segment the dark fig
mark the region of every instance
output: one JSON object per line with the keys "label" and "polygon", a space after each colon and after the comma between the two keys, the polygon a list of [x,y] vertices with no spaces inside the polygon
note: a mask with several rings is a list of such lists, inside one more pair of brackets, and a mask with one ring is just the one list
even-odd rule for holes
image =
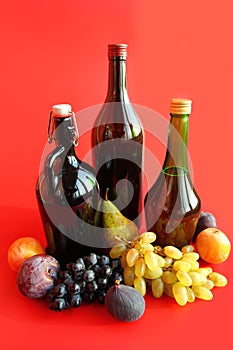
{"label": "dark fig", "polygon": [[216,220],[213,214],[209,212],[201,212],[200,214],[196,228],[193,239],[193,242],[195,242],[197,237],[200,232],[207,228],[216,228],[217,226]]}
{"label": "dark fig", "polygon": [[145,301],[143,297],[135,288],[125,285],[119,283],[119,281],[115,281],[115,284],[107,292],[105,299],[105,306],[108,312],[114,317],[122,321],[126,322],[130,322],[138,320],[144,313],[145,309]]}

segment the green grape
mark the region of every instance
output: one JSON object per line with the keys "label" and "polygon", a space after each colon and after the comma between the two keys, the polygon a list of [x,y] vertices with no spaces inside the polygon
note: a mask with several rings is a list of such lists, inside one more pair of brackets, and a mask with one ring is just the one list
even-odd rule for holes
{"label": "green grape", "polygon": [[133,286],[134,282],[135,274],[135,269],[136,268],[127,266],[124,268],[123,275],[124,281],[126,285],[131,286]]}
{"label": "green grape", "polygon": [[143,296],[145,296],[146,292],[146,283],[144,278],[142,277],[136,277],[133,284],[135,289]]}
{"label": "green grape", "polygon": [[117,245],[111,248],[110,252],[109,254],[112,259],[116,259],[120,257],[122,254],[122,253],[126,251],[127,247],[126,248],[125,244],[121,244]]}
{"label": "green grape", "polygon": [[213,299],[213,295],[211,291],[202,285],[193,285],[192,288],[193,291],[195,296],[196,297],[200,299],[207,300],[211,300]]}
{"label": "green grape", "polygon": [[164,252],[166,255],[167,256],[177,260],[182,258],[182,252],[177,248],[173,246],[172,246],[169,245],[164,247]]}
{"label": "green grape", "polygon": [[197,261],[199,258],[200,257],[198,253],[194,252],[186,252],[188,253],[184,253],[182,257],[183,260],[188,260]]}
{"label": "green grape", "polygon": [[173,298],[174,298],[173,291],[173,284],[170,284],[164,283],[164,294],[165,294],[170,297]]}
{"label": "green grape", "polygon": [[150,270],[154,270],[157,266],[158,268],[158,263],[157,254],[155,254],[155,253],[151,251],[147,251],[144,255],[145,262],[147,266]]}
{"label": "green grape", "polygon": [[126,256],[127,251],[125,251],[120,258],[121,267],[124,269],[127,267]]}
{"label": "green grape", "polygon": [[164,271],[162,277],[163,282],[167,284],[175,284],[173,283],[177,282],[177,278],[175,273],[171,271],[167,270],[168,271]]}
{"label": "green grape", "polygon": [[207,280],[203,285],[204,287],[210,290],[214,288],[214,286],[215,286],[213,281],[207,278]]}
{"label": "green grape", "polygon": [[185,245],[187,246],[183,246],[181,250],[183,252],[181,253],[186,253],[193,252],[194,251],[194,247],[191,245]]}
{"label": "green grape", "polygon": [[203,275],[195,271],[190,271],[189,274],[192,280],[192,285],[200,285],[204,284],[207,280],[207,278]]}
{"label": "green grape", "polygon": [[149,251],[153,252],[154,248],[152,244],[148,243],[143,243],[140,239],[140,241],[135,243],[134,246],[134,248],[138,250],[140,255],[142,256],[148,251]]}
{"label": "green grape", "polygon": [[155,254],[158,262],[158,266],[161,267],[165,267],[166,261],[165,263],[165,259],[161,256],[157,254]]}
{"label": "green grape", "polygon": [[179,282],[180,281],[184,286],[188,287],[192,285],[192,279],[189,274],[188,272],[182,271],[178,271],[176,274],[176,276]]}
{"label": "green grape", "polygon": [[149,279],[154,279],[162,276],[163,275],[163,271],[162,268],[157,266],[157,267],[154,268],[154,270],[150,270],[149,268],[146,268],[145,272],[143,277]]}
{"label": "green grape", "polygon": [[222,287],[226,286],[228,282],[227,278],[223,275],[217,272],[211,272],[208,276],[208,277],[212,282],[213,280],[214,285],[218,287]]}
{"label": "green grape", "polygon": [[176,301],[180,306],[185,306],[188,301],[188,295],[186,287],[180,282],[177,282],[173,284],[173,294]]}
{"label": "green grape", "polygon": [[135,265],[135,275],[138,277],[142,277],[144,274],[146,269],[146,265],[145,261],[143,257],[139,257],[136,262]]}
{"label": "green grape", "polygon": [[197,271],[199,268],[199,263],[200,262],[196,261],[189,259],[191,260],[185,260],[181,259],[181,261],[185,261],[189,263],[191,270],[192,271]]}
{"label": "green grape", "polygon": [[132,248],[130,249],[129,249],[126,255],[126,261],[128,266],[130,267],[134,266],[139,256],[139,251],[137,249],[133,248]]}
{"label": "green grape", "polygon": [[153,278],[151,287],[152,289],[152,293],[155,298],[159,298],[162,297],[164,290],[164,285],[163,281],[160,276],[159,278],[154,279]]}
{"label": "green grape", "polygon": [[170,267],[173,263],[174,262],[173,258],[166,256],[164,258],[165,263],[164,267],[166,268]]}
{"label": "green grape", "polygon": [[198,268],[197,272],[202,274],[206,277],[212,272],[212,268],[210,267],[201,267],[203,268]]}
{"label": "green grape", "polygon": [[187,272],[191,270],[191,266],[189,262],[188,261],[178,260],[174,262],[173,266],[174,270],[179,271],[183,271]]}
{"label": "green grape", "polygon": [[191,303],[195,301],[195,295],[193,291],[190,287],[186,287],[188,299],[188,302]]}
{"label": "green grape", "polygon": [[141,239],[142,243],[151,243],[155,241],[156,239],[156,234],[153,232],[145,232],[140,236],[140,241]]}

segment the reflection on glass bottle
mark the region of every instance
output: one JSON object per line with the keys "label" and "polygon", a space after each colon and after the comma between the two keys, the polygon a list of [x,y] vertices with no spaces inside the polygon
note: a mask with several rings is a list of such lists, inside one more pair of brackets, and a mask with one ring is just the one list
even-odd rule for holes
{"label": "reflection on glass bottle", "polygon": [[101,197],[105,198],[106,191],[108,188],[108,200],[115,201],[114,203],[126,218],[137,221],[140,210],[142,179],[141,171],[143,158],[143,130],[139,119],[129,99],[127,91],[126,72],[127,44],[116,44],[108,46],[109,68],[109,75],[108,92],[105,102],[98,115],[92,131],[92,141],[94,162],[97,172],[97,179],[100,186]]}
{"label": "reflection on glass bottle", "polygon": [[147,230],[155,232],[157,236],[155,244],[163,246],[168,245],[173,245],[179,248],[191,242],[194,234],[200,212],[201,204],[200,200],[192,184],[188,168],[187,151],[188,121],[191,110],[191,100],[183,99],[172,99],[170,109],[171,118],[169,128],[168,143],[166,155],[162,170],[157,180],[147,194],[144,200]]}
{"label": "reflection on glass bottle", "polygon": [[[99,187],[93,169],[87,164],[79,160],[75,152],[74,146],[78,141],[78,133],[74,115],[70,105],[63,104],[54,106],[50,114],[49,129],[49,142],[55,139],[56,146],[54,150],[47,155],[42,172],[39,177],[36,187],[37,200],[48,245],[47,249],[47,253],[55,256],[62,265],[69,261],[74,261],[77,257],[85,255],[91,251],[95,245],[93,241],[93,224],[95,209],[97,205],[99,196]],[[51,137],[51,130],[54,131]]]}

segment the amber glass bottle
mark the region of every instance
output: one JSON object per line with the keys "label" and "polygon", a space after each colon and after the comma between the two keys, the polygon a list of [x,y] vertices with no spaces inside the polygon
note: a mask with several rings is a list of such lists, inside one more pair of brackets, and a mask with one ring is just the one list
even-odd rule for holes
{"label": "amber glass bottle", "polygon": [[108,199],[114,202],[123,215],[137,223],[137,219],[140,212],[141,193],[142,193],[141,173],[143,157],[143,131],[141,123],[129,99],[127,89],[126,70],[127,48],[127,44],[114,44],[108,46],[109,69],[108,88],[107,96],[105,102],[98,115],[93,127],[92,136],[93,155],[94,163],[97,173],[97,179],[100,186],[101,197],[105,198],[106,191],[108,187]]}
{"label": "amber glass bottle", "polygon": [[173,245],[179,248],[191,242],[194,234],[201,207],[200,199],[195,190],[192,184],[188,167],[187,150],[188,124],[189,116],[191,112],[191,100],[185,99],[171,99],[170,114],[171,116],[169,129],[167,150],[165,160],[160,174],[157,180],[147,194],[144,201],[147,230],[155,232],[157,236],[155,244],[163,246],[168,245]]}
{"label": "amber glass bottle", "polygon": [[66,104],[62,104],[53,106],[50,116],[49,125],[49,142],[55,141],[55,147],[46,157],[42,171],[37,182],[36,189],[37,200],[48,245],[47,252],[57,258],[62,265],[70,261],[74,261],[78,257],[87,254],[94,249],[90,245],[93,223],[95,209],[99,198],[99,187],[93,169],[87,164],[80,161],[75,152],[75,146],[78,142],[78,133],[74,114],[71,110],[71,106]]}

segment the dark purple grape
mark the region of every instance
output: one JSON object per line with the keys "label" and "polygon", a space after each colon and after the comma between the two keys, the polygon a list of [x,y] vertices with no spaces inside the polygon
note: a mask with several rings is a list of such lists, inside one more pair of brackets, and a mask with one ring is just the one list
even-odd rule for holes
{"label": "dark purple grape", "polygon": [[88,302],[94,302],[95,300],[95,294],[93,293],[89,293],[86,291],[85,291],[82,296],[84,298],[82,299]]}
{"label": "dark purple grape", "polygon": [[110,258],[108,256],[104,255],[102,255],[98,260],[99,265],[101,266],[105,265],[109,265],[110,261]]}
{"label": "dark purple grape", "polygon": [[86,287],[86,291],[89,293],[94,293],[98,288],[97,282],[94,280],[90,282],[87,282]]}
{"label": "dark purple grape", "polygon": [[64,280],[63,279],[63,283],[67,286],[72,283],[73,283],[73,279],[72,278],[68,278]]}
{"label": "dark purple grape", "polygon": [[65,284],[64,283],[60,283],[56,285],[55,285],[52,291],[55,298],[64,297],[67,293],[67,289]]}
{"label": "dark purple grape", "polygon": [[60,270],[59,277],[61,280],[64,280],[68,278],[72,278],[72,271],[70,270],[62,270],[61,272]]}
{"label": "dark purple grape", "polygon": [[116,272],[112,274],[110,278],[110,281],[113,285],[115,281],[118,280],[119,280],[121,284],[123,281],[123,277],[122,273]]}
{"label": "dark purple grape", "polygon": [[93,270],[86,270],[83,274],[83,279],[88,282],[90,282],[94,280],[95,278],[95,274]]}
{"label": "dark purple grape", "polygon": [[98,289],[102,290],[106,288],[107,288],[108,284],[108,278],[101,277],[100,276],[97,280]]}
{"label": "dark purple grape", "polygon": [[92,268],[92,269],[95,273],[95,276],[96,278],[100,276],[101,274],[101,267],[97,264],[95,264]]}
{"label": "dark purple grape", "polygon": [[101,276],[103,277],[107,277],[111,276],[112,272],[112,268],[108,265],[103,265],[101,268]]}
{"label": "dark purple grape", "polygon": [[74,283],[70,283],[67,288],[68,288],[69,295],[70,294],[75,294],[80,293],[81,287],[80,289],[80,285],[76,282],[72,282]]}
{"label": "dark purple grape", "polygon": [[83,279],[83,275],[84,271],[77,271],[75,272],[74,273],[74,279],[78,281]]}
{"label": "dark purple grape", "polygon": [[70,297],[70,306],[73,306],[71,307],[76,308],[80,306],[82,302],[82,298],[80,294],[78,293],[79,294],[75,294]]}
{"label": "dark purple grape", "polygon": [[48,291],[52,289],[57,278],[60,268],[60,266],[57,260],[51,256],[44,254],[40,255],[35,255],[26,260],[21,267],[17,275],[17,285],[20,292],[25,296],[32,298],[40,298],[46,295]]}
{"label": "dark purple grape", "polygon": [[97,262],[97,255],[94,253],[90,253],[90,255],[86,256],[83,258],[85,265],[87,268],[96,264]]}
{"label": "dark purple grape", "polygon": [[104,304],[105,300],[106,292],[104,290],[100,290],[98,289],[95,294],[97,300],[100,304]]}
{"label": "dark purple grape", "polygon": [[80,281],[78,282],[80,286],[80,293],[83,293],[86,289],[86,283],[88,283],[84,280],[82,281]]}
{"label": "dark purple grape", "polygon": [[85,270],[85,266],[84,263],[80,262],[81,261],[76,261],[76,262],[72,264],[72,270],[75,272],[81,272]]}
{"label": "dark purple grape", "polygon": [[120,260],[118,259],[115,259],[111,260],[110,264],[112,268],[113,269],[117,269],[121,267],[120,262]]}
{"label": "dark purple grape", "polygon": [[64,298],[56,298],[49,304],[49,308],[52,310],[59,312],[64,310],[68,308],[69,306],[67,302]]}

